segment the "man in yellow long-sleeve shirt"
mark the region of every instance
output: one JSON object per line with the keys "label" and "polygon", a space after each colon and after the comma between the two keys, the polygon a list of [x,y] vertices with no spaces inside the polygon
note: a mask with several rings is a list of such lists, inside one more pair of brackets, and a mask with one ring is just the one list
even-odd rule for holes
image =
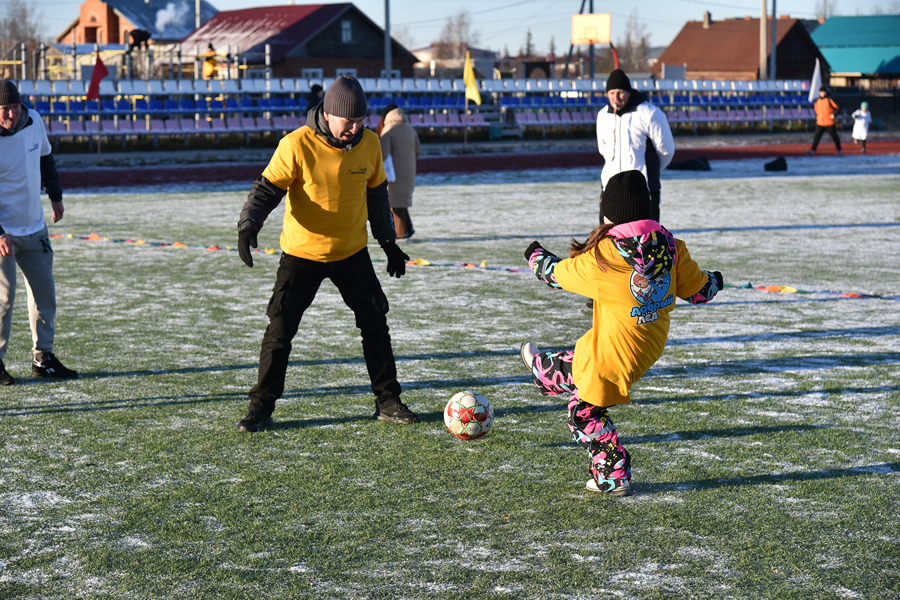
{"label": "man in yellow long-sleeve shirt", "polygon": [[271,425],[275,402],[283,393],[292,339],[296,334],[304,311],[311,305],[322,282],[327,278],[335,284],[348,307],[354,312],[362,337],[363,352],[376,401],[375,419],[404,424],[419,422],[418,416],[400,401],[401,394],[386,316],[389,307],[367,251],[367,221],[387,257],[387,273],[398,278],[405,274],[407,257],[396,244],[379,139],[375,133],[365,129],[362,123],[367,113],[367,101],[358,80],[341,76],[329,86],[322,103],[309,110],[307,124],[284,137],[262,175],[256,180],[242,211],[238,226],[240,256],[247,266],[254,266],[250,247],[257,247],[257,235],[269,213],[287,196],[287,204],[280,241],[283,252],[267,314],[270,320],[263,339],[257,385],[251,389],[248,415],[237,425],[240,432],[257,432]]}

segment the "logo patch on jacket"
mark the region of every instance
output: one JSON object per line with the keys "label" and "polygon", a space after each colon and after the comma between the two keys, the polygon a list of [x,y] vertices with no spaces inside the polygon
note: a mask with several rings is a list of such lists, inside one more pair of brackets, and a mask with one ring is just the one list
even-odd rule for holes
{"label": "logo patch on jacket", "polygon": [[35,142],[32,146],[28,148],[27,152],[32,152],[39,149],[40,145],[40,143],[39,142]]}
{"label": "logo patch on jacket", "polygon": [[659,319],[658,310],[674,304],[674,294],[669,293],[671,282],[671,274],[667,272],[653,280],[634,270],[629,280],[630,291],[634,297],[641,305],[632,308],[630,316],[637,318],[637,325],[643,325],[655,322]]}
{"label": "logo patch on jacket", "polygon": [[363,166],[359,166],[359,167],[352,168],[349,170],[349,174],[354,175],[361,175],[365,176],[367,173],[367,167]]}

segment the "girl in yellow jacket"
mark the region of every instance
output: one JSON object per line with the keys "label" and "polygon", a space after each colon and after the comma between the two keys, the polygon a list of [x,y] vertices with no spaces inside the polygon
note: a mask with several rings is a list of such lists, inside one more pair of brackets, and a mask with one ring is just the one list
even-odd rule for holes
{"label": "girl in yellow jacket", "polygon": [[639,171],[625,171],[610,179],[603,196],[604,224],[594,230],[583,244],[573,240],[569,259],[560,259],[534,241],[525,253],[530,267],[537,277],[551,287],[564,289],[593,299],[593,326],[576,344],[574,351],[542,352],[532,343],[526,341],[521,348],[521,359],[531,371],[535,384],[546,395],[572,393],[568,406],[569,427],[575,441],[589,452],[592,479],[587,484],[588,489],[617,496],[631,495],[630,457],[619,439],[606,407],[630,402],[629,390],[661,356],[668,336],[670,313],[675,307],[675,295],[696,304],[707,303],[723,286],[721,273],[701,270],[691,257],[683,241],[676,239],[656,221],[650,220],[651,202],[646,180]]}

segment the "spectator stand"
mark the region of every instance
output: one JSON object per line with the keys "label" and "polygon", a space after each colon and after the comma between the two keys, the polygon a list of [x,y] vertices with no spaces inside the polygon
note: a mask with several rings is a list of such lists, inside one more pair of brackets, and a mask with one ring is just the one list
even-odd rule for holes
{"label": "spectator stand", "polygon": [[[22,95],[46,120],[50,137],[120,137],[123,145],[135,136],[151,135],[157,145],[160,137],[183,136],[186,144],[191,136],[215,136],[218,144],[221,134],[238,134],[248,142],[251,136],[271,135],[280,136],[303,122],[307,94],[314,83],[327,87],[328,81],[285,78],[249,79],[232,80],[102,80],[99,100],[85,101],[86,82],[78,80],[25,80],[18,82]],[[488,130],[492,138],[524,135],[527,130],[539,131],[542,137],[555,130],[567,135],[575,128],[593,129],[597,112],[606,105],[605,80],[512,79],[479,81],[483,105],[465,104],[465,82],[455,79],[359,79],[370,100],[369,127],[378,125],[373,117],[392,101],[405,109],[414,127],[436,133],[441,140],[446,132],[463,129]],[[807,101],[809,82],[788,80],[764,81],[668,80],[633,80],[633,87],[649,96],[649,101],[663,109],[674,127],[759,127],[806,125],[814,116]]]}

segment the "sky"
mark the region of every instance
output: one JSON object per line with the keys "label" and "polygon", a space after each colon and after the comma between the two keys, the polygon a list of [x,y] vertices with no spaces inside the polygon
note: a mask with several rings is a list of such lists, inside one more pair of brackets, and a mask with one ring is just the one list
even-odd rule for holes
{"label": "sky", "polygon": [[[389,4],[392,35],[411,49],[427,46],[438,39],[448,19],[466,11],[470,19],[472,31],[479,36],[478,47],[503,52],[507,47],[513,55],[525,45],[526,33],[531,30],[533,43],[538,53],[548,53],[552,37],[558,55],[567,53],[571,37],[571,15],[579,11],[583,0],[387,0]],[[667,46],[688,20],[702,20],[704,11],[709,11],[714,19],[749,16],[759,17],[762,0],[631,0],[619,3],[585,0],[585,13],[593,1],[593,12],[610,12],[613,44],[624,38],[628,20],[633,14],[649,36],[650,46]],[[27,0],[28,5],[35,5],[49,38],[54,38],[78,16],[78,8],[84,0]],[[877,6],[884,11],[897,6],[897,0],[827,0],[839,15],[872,14]],[[815,8],[822,0],[768,0],[768,10],[776,1],[777,13],[797,18],[815,18]],[[354,4],[380,27],[385,26],[385,0],[354,0]],[[281,4],[270,0],[208,0],[220,11]],[[0,11],[4,12],[9,0],[0,0]],[[303,0],[296,0],[294,4],[304,4]],[[187,0],[192,8],[193,0]]]}

